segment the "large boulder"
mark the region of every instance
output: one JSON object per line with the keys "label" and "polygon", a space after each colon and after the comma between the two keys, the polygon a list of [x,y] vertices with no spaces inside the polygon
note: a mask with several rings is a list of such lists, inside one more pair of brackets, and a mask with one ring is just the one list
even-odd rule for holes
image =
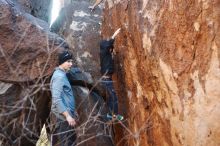
{"label": "large boulder", "polygon": [[100,94],[99,90],[97,90],[97,82],[96,85],[91,77],[91,75],[86,72],[80,71],[76,71],[77,68],[72,68],[67,74],[69,81],[72,86],[74,95],[76,100],[76,109],[78,113],[80,116],[77,127],[77,144],[82,146],[93,145],[101,146],[102,145],[109,146],[113,146],[114,144],[114,136],[112,130],[112,123],[107,121],[106,113],[108,112],[107,107],[103,98]]}
{"label": "large boulder", "polygon": [[15,5],[20,8],[21,11],[25,11],[25,12],[30,14],[47,22],[49,22],[51,11],[52,4],[52,0],[6,0],[9,2],[11,1]]}
{"label": "large boulder", "polygon": [[49,32],[49,27],[47,23],[28,14],[20,11],[15,5],[10,4],[4,0],[0,0],[0,34],[1,32],[0,41],[0,60],[1,58],[0,67],[0,80],[10,82],[21,82],[30,81],[40,77],[42,77],[50,75],[57,64],[57,52],[64,49],[67,45],[65,41],[57,35],[53,33]]}
{"label": "large boulder", "polygon": [[1,110],[0,111],[0,123],[1,127],[0,134],[0,140],[2,145],[34,145],[38,138],[42,127],[48,117],[50,110],[50,94],[47,90],[49,86],[47,84],[50,76],[57,64],[57,53],[62,50],[64,50],[68,46],[64,39],[53,33],[49,32],[49,27],[47,23],[28,14],[21,10],[21,7],[15,3],[9,0],[0,0],[0,60],[1,58],[0,67],[0,80],[5,82],[1,82],[0,103]]}
{"label": "large boulder", "polygon": [[220,82],[220,71],[219,67],[220,55],[220,0],[209,0],[203,1],[199,0],[191,1],[186,1],[156,0],[150,1],[146,0],[130,1],[125,0],[117,1],[110,0],[105,2],[106,9],[104,11],[102,30],[102,36],[106,37],[112,34],[118,27],[122,27],[122,31],[116,39],[115,45],[116,55],[116,73],[115,78],[119,95],[119,103],[120,111],[127,115],[127,125],[128,129],[116,132],[118,142],[124,136],[122,132],[130,136],[123,142],[118,144],[131,146],[135,145],[148,146],[193,146],[197,145],[202,146],[215,146],[220,145],[220,97],[220,92],[219,88]]}
{"label": "large boulder", "polygon": [[[46,123],[46,130],[50,130],[47,127],[50,127],[50,122],[48,118],[50,113],[51,99],[51,95],[47,87],[41,88],[40,83],[36,82],[32,85],[22,84],[24,83],[17,84],[13,84],[0,82],[0,118],[0,140],[3,145],[34,146],[37,142],[40,136],[40,132],[44,124]],[[107,111],[105,102],[103,99],[91,84],[91,78],[87,81],[88,77],[85,73],[81,73],[76,76],[74,75],[72,82],[74,94],[76,101],[76,109],[79,114],[79,121],[77,121],[76,131],[77,133],[77,144],[84,146],[91,145],[98,145],[113,146],[112,129],[111,123],[105,124],[106,120],[104,116]],[[77,85],[80,82],[82,82],[85,84]],[[43,137],[45,139],[48,137]],[[50,141],[50,136],[48,138]],[[89,88],[92,87],[93,89]]]}
{"label": "large boulder", "polygon": [[[50,111],[51,97],[49,86],[50,77],[57,63],[57,53],[62,50],[68,48],[67,44],[62,38],[55,34],[50,32],[48,23],[32,16],[33,15],[28,14],[30,1],[26,0],[13,1],[9,0],[0,0],[0,60],[0,82],[0,96],[0,144],[5,145],[15,145],[28,146],[35,145],[40,135],[40,132],[44,124],[49,116]],[[100,145],[111,146],[113,145],[111,124],[106,124],[99,116],[106,113],[106,109],[105,102],[96,90],[90,90],[92,86],[91,80],[87,81],[88,88],[81,80],[86,79],[76,77],[76,81],[73,88],[77,103],[77,109],[80,115],[80,119],[77,130],[78,136],[77,142],[81,145]],[[97,57],[90,57],[84,48],[87,45],[92,47],[94,43],[98,43],[97,38],[99,38],[99,27],[91,30],[89,26],[85,28],[89,31],[84,34],[86,40],[80,38],[79,43],[77,43],[77,38],[74,33],[79,34],[85,30],[80,28],[78,32],[72,30],[69,37],[66,37],[76,56],[77,56],[79,50],[80,58],[76,59],[81,67],[86,66],[84,70],[92,70],[98,74],[98,62]],[[94,15],[85,19],[81,18],[81,22],[86,21],[92,22],[98,27],[100,16]],[[75,17],[83,17],[81,14],[85,14],[76,8]],[[89,12],[87,9],[89,2],[83,3],[82,1],[82,7]],[[78,59],[82,58],[87,61],[82,62]],[[92,59],[94,64],[89,64],[87,69],[86,63],[92,63]],[[74,23],[74,24],[73,28],[80,27]],[[81,6],[79,1],[77,7]],[[91,44],[90,39],[94,39]],[[88,76],[88,72],[83,74]],[[74,47],[79,47],[78,50]],[[76,41],[69,41],[73,39]],[[83,51],[84,55],[80,53]],[[70,28],[66,31],[69,32]],[[78,46],[72,44],[78,44]]]}
{"label": "large boulder", "polygon": [[62,36],[63,36],[70,46],[74,53],[78,66],[84,70],[85,71],[91,73],[91,74],[96,80],[100,78],[99,55],[99,44],[100,38],[101,12],[102,12],[100,8],[97,9],[93,12],[90,11],[89,6],[92,5],[91,1],[87,0],[71,0],[71,3],[70,1],[65,3],[64,7],[60,10],[60,15],[57,20],[52,26],[51,30],[57,33]]}
{"label": "large boulder", "polygon": [[[76,60],[76,64],[84,71],[90,73],[95,80],[94,85],[99,88],[100,71],[99,64],[99,46],[100,36],[101,14],[101,9],[99,8],[92,12],[87,8],[93,4],[88,0],[74,0],[66,2],[63,8],[61,9],[59,17],[57,19],[51,27],[51,31],[55,32],[62,36],[66,40],[73,51]],[[78,144],[82,145],[104,145],[109,146],[113,145],[113,136],[111,124],[106,124],[101,121],[97,117],[100,112],[99,110],[100,106],[99,104],[98,107],[94,107],[96,105],[96,101],[99,96],[100,99],[100,95],[95,95],[94,93],[88,94],[90,88],[88,85],[84,86],[89,88],[83,88],[78,85],[82,85],[81,82],[75,81],[78,86],[74,86],[74,93],[76,93],[78,109],[81,118],[79,127],[84,130],[79,130],[78,137]],[[100,104],[105,107],[103,100]],[[108,111],[103,112],[102,110],[102,115]],[[80,79],[79,75],[77,80]]]}

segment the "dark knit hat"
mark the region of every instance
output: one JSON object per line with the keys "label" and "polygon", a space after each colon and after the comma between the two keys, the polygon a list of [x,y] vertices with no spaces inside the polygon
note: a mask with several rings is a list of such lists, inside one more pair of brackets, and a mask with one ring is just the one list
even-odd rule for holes
{"label": "dark knit hat", "polygon": [[62,52],[59,54],[59,65],[60,65],[67,61],[68,60],[72,59],[72,54],[68,51],[66,50]]}

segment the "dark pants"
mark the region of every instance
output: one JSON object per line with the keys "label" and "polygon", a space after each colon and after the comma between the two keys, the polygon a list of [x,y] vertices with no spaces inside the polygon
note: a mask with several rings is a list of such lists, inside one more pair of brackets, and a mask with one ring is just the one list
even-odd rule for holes
{"label": "dark pants", "polygon": [[75,146],[76,144],[76,135],[75,131],[73,127],[69,126],[68,122],[57,118],[56,117],[55,115],[51,114],[51,122],[52,124],[51,129],[51,133],[50,137],[52,146]]}
{"label": "dark pants", "polygon": [[105,89],[109,96],[108,99],[107,103],[111,114],[118,114],[118,98],[114,89],[113,82],[111,78],[105,78],[107,79],[102,79],[101,84],[102,82],[102,84],[105,88]]}

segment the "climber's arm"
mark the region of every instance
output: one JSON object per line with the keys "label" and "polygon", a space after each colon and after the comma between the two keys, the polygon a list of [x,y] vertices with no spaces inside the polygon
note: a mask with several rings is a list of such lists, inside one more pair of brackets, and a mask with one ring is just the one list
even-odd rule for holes
{"label": "climber's arm", "polygon": [[116,30],[112,36],[111,39],[113,39],[117,36],[121,29],[122,28],[120,28]]}

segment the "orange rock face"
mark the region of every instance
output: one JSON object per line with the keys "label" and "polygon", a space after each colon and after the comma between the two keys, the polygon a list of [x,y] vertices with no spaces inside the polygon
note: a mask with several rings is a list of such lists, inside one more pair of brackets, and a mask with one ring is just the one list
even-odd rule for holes
{"label": "orange rock face", "polygon": [[122,31],[116,39],[115,45],[116,55],[116,73],[115,78],[119,95],[119,105],[121,113],[127,115],[127,122],[123,124],[128,128],[118,128],[116,134],[116,140],[120,145],[161,146],[193,146],[197,145],[202,146],[213,146],[220,145],[220,97],[220,70],[219,66],[220,54],[220,2],[217,0],[197,1],[177,1],[167,0],[161,1],[157,0],[151,1],[146,0],[132,1],[123,0],[112,3],[106,0],[102,30],[103,37],[110,36],[117,28],[121,27]]}

